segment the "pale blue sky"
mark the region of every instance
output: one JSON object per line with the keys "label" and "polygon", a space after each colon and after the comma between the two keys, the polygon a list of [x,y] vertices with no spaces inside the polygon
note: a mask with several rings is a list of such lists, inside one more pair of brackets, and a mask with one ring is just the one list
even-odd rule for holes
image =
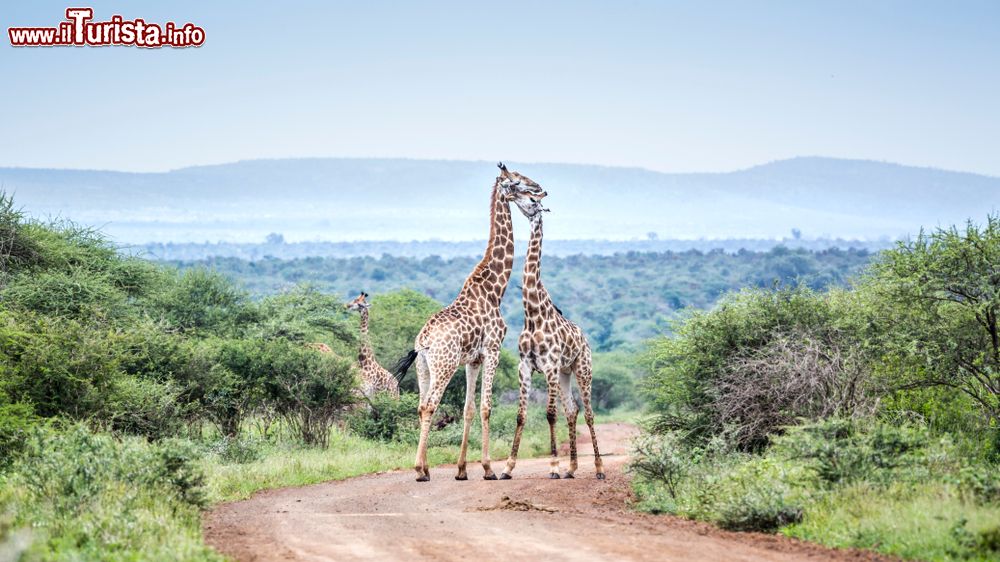
{"label": "pale blue sky", "polygon": [[[507,2],[490,6],[476,2],[263,2],[55,2],[44,0],[0,7],[4,36],[0,50],[0,166],[71,167],[147,171],[262,157],[366,156],[566,162],[637,166],[666,171],[726,171],[802,154],[862,158],[1000,175],[1000,2],[833,1],[829,2]],[[97,20],[116,14],[156,22],[193,22],[206,28],[207,42],[200,49],[72,48],[11,48],[6,38],[7,26],[55,25],[68,5],[94,6]]]}

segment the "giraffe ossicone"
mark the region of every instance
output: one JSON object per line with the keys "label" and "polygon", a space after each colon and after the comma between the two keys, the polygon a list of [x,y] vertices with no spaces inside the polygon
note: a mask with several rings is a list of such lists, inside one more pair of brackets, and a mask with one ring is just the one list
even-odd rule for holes
{"label": "giraffe ossicone", "polygon": [[420,434],[414,467],[417,473],[417,481],[428,481],[430,477],[427,455],[427,445],[432,417],[439,405],[445,389],[460,365],[466,366],[466,398],[463,413],[463,433],[456,480],[467,480],[466,460],[470,427],[475,412],[474,397],[476,384],[481,371],[483,377],[480,400],[480,416],[482,428],[482,463],[485,479],[496,480],[489,454],[489,425],[493,380],[499,360],[500,351],[507,328],[500,311],[500,303],[508,285],[513,263],[514,243],[510,202],[520,206],[530,201],[540,201],[546,194],[537,183],[499,163],[500,175],[495,179],[490,198],[490,235],[484,256],[466,280],[455,300],[428,320],[415,339],[414,348],[398,365],[397,376],[402,376],[412,364],[416,364],[420,397],[418,412],[420,423]]}

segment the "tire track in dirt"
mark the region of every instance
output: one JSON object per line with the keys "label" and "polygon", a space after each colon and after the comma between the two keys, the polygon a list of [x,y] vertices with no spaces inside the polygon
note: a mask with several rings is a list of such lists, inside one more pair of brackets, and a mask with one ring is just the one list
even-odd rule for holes
{"label": "tire track in dirt", "polygon": [[[238,561],[292,560],[299,561],[344,560],[455,560],[497,555],[550,560],[679,560],[702,561],[888,560],[870,552],[835,550],[779,536],[721,531],[713,526],[674,517],[635,513],[630,510],[631,492],[623,467],[630,438],[637,432],[634,426],[619,423],[598,425],[602,449],[610,453],[605,459],[606,481],[595,480],[591,456],[581,456],[577,479],[549,480],[547,459],[520,459],[512,481],[482,481],[479,466],[470,462],[470,481],[454,481],[455,467],[434,467],[430,483],[416,483],[412,471],[404,470],[315,485],[262,492],[248,500],[219,505],[206,515],[203,523],[207,544]],[[589,438],[580,438],[580,451],[588,449]]]}

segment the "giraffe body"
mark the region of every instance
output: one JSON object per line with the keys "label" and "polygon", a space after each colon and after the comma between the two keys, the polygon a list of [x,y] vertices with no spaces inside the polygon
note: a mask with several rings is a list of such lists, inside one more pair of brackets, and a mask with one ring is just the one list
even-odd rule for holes
{"label": "giraffe body", "polygon": [[592,356],[589,344],[580,327],[567,319],[553,303],[540,278],[541,247],[543,234],[542,225],[542,207],[537,204],[520,207],[531,222],[532,232],[525,263],[522,286],[525,321],[518,343],[520,355],[519,376],[520,382],[519,405],[516,428],[510,456],[500,478],[509,479],[516,463],[517,453],[526,419],[527,398],[533,372],[544,374],[548,390],[547,417],[550,427],[550,443],[551,449],[550,478],[560,478],[555,428],[556,414],[556,399],[561,394],[569,431],[570,465],[564,477],[573,478],[578,466],[576,440],[576,422],[579,408],[572,394],[571,381],[575,378],[583,400],[585,420],[589,428],[594,449],[596,474],[598,479],[604,479],[603,467],[596,436],[591,400],[592,370]]}
{"label": "giraffe body", "polygon": [[362,393],[369,398],[379,392],[387,392],[395,398],[399,399],[399,388],[397,379],[377,362],[371,346],[368,332],[370,304],[366,300],[368,296],[367,293],[361,293],[355,300],[345,305],[348,309],[358,311],[360,315],[360,345],[358,357],[358,364],[362,379]]}
{"label": "giraffe body", "polygon": [[403,374],[411,363],[416,362],[420,395],[418,411],[421,430],[415,462],[418,482],[430,479],[426,453],[431,421],[449,382],[460,365],[466,366],[466,398],[463,413],[463,435],[456,479],[467,480],[466,460],[469,434],[475,410],[474,401],[476,383],[481,372],[480,416],[482,427],[482,463],[485,479],[496,480],[489,456],[489,424],[493,380],[499,359],[500,351],[507,328],[500,311],[500,303],[506,289],[512,269],[514,246],[510,201],[521,205],[525,201],[542,198],[546,195],[535,182],[507,169],[501,164],[501,173],[494,184],[491,198],[489,242],[484,257],[467,279],[455,301],[431,317],[416,337],[413,352],[401,361],[398,374]]}

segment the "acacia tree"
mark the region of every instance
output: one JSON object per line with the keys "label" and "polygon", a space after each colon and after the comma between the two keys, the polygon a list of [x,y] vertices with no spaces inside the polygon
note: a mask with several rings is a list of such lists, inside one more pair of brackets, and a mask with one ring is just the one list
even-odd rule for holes
{"label": "acacia tree", "polygon": [[917,237],[883,253],[873,270],[872,285],[889,300],[895,310],[887,320],[894,324],[892,332],[897,335],[888,344],[891,351],[906,363],[909,380],[902,381],[900,388],[943,386],[965,393],[980,405],[989,422],[1000,419],[1000,296],[1000,215],[990,215],[982,226],[969,222],[962,228],[939,229],[928,234],[922,231]]}

